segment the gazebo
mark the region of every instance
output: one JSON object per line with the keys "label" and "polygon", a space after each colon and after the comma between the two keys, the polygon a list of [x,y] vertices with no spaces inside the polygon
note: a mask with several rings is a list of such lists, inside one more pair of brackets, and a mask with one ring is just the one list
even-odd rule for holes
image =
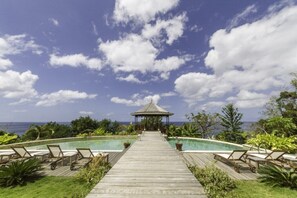
{"label": "gazebo", "polygon": [[[172,113],[167,111],[156,104],[155,104],[152,99],[149,104],[145,105],[144,107],[139,110],[135,112],[131,113],[131,115],[135,117],[135,126],[137,130],[141,129],[142,130],[146,130],[147,120],[149,118],[155,117],[160,118],[161,116],[161,118],[165,117],[166,119],[166,125],[168,128],[169,124],[169,116],[171,116],[174,114]],[[145,121],[144,127],[142,129],[140,125],[139,127],[138,121],[138,118],[141,118],[139,117],[144,117]],[[160,130],[159,122],[156,127]],[[162,130],[161,130],[162,132],[164,131]]]}

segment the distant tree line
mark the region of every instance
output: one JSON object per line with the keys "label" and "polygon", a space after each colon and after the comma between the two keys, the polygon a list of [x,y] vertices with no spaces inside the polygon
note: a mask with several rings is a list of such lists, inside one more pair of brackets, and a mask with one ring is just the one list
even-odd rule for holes
{"label": "distant tree line", "polygon": [[81,137],[97,135],[97,136],[108,135],[120,135],[135,134],[133,125],[127,125],[129,126],[122,125],[116,121],[112,121],[109,119],[104,119],[100,121],[93,119],[89,116],[84,117],[83,116],[71,121],[69,125],[65,124],[61,124],[56,122],[49,122],[45,124],[41,125],[32,124],[25,132],[21,137],[13,133],[9,133],[4,131],[0,131],[0,144],[6,144],[23,141],[33,140],[48,139],[57,138],[74,137],[76,136]]}

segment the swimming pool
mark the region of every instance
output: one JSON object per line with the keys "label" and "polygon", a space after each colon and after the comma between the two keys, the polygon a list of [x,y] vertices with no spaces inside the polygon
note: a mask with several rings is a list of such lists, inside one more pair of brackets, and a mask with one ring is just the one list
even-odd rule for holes
{"label": "swimming pool", "polygon": [[[183,143],[183,151],[190,150],[190,151],[194,150],[211,151],[230,151],[238,149],[243,149],[243,147],[239,145],[227,143],[219,141],[202,139],[194,138],[189,139],[183,138],[179,138],[179,142],[182,143]],[[174,138],[168,140],[169,144],[174,148],[175,148],[175,143],[178,141]]]}
{"label": "swimming pool", "polygon": [[[64,150],[74,150],[77,148],[89,148],[92,150],[123,150],[124,148],[123,143],[126,142],[130,142],[131,144],[136,140],[134,139],[123,138],[119,139],[95,139],[89,140],[91,139],[75,141],[64,142],[54,143],[49,143],[51,144],[60,145],[61,149]],[[42,150],[47,149],[47,144],[43,144],[45,145],[40,145],[27,147],[28,149],[35,150]]]}

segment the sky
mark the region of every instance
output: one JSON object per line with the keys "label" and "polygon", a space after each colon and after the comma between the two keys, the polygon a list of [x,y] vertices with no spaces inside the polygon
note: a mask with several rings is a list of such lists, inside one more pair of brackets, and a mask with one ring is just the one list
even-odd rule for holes
{"label": "sky", "polygon": [[277,96],[281,90],[290,88],[291,72],[297,72],[297,0],[274,1],[270,0],[248,0],[244,1],[232,0],[112,0],[105,1],[61,0],[28,0],[24,1],[14,0],[1,0],[0,11],[0,122],[45,122],[52,121],[65,122],[87,115],[100,120],[106,118],[119,121],[134,121],[130,114],[152,100],[160,106],[173,113],[171,121],[186,121],[185,114],[203,111],[220,113],[223,106],[230,103],[234,104],[243,115],[243,121],[255,121],[262,116],[263,107],[272,96]]}

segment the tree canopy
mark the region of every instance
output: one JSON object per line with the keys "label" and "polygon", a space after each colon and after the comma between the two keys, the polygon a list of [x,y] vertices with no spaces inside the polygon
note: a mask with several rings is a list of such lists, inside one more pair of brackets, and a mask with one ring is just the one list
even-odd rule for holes
{"label": "tree canopy", "polygon": [[243,114],[238,112],[238,108],[235,108],[233,104],[227,104],[226,106],[222,108],[222,113],[219,117],[221,121],[221,126],[223,126],[225,130],[225,131],[232,132],[237,132],[241,130],[241,126],[243,123],[241,121]]}
{"label": "tree canopy", "polygon": [[197,133],[201,133],[200,134],[202,138],[206,138],[207,136],[212,130],[217,123],[218,122],[217,118],[218,116],[217,114],[205,113],[207,112],[203,110],[203,111],[197,113],[196,115],[192,113],[189,115],[187,115],[188,120],[193,123],[196,127],[197,129]]}

